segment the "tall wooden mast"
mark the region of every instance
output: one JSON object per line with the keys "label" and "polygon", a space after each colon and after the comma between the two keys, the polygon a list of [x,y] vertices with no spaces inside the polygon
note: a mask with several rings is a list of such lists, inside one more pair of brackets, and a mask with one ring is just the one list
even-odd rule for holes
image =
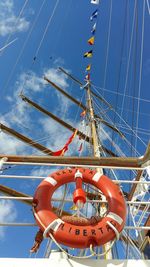
{"label": "tall wooden mast", "polygon": [[[87,89],[87,103],[89,111],[89,118],[91,130],[91,132],[93,143],[93,156],[98,157],[102,156],[101,155],[100,147],[101,147],[100,143],[99,143],[97,131],[96,123],[94,115],[94,111],[92,103],[91,92],[90,88],[90,84],[89,82]],[[103,171],[102,168],[98,168],[98,171],[102,173],[103,175]]]}
{"label": "tall wooden mast", "polygon": [[[94,115],[94,111],[92,101],[90,86],[90,82],[88,82],[87,89],[87,103],[89,111],[89,118],[91,130],[91,132],[93,143],[93,156],[100,158],[102,153],[102,146],[100,141],[98,137],[96,122]],[[103,246],[103,249],[105,252],[109,250],[105,256],[105,259],[112,259],[112,254],[110,249],[109,251],[110,243],[108,243]],[[99,167],[98,169],[97,167],[97,172],[99,172],[102,176],[103,172],[103,169]]]}

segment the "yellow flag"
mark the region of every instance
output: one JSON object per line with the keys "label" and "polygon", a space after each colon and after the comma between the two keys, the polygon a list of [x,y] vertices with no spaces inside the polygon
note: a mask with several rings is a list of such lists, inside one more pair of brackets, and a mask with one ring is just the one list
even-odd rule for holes
{"label": "yellow flag", "polygon": [[90,71],[91,67],[91,64],[90,64],[86,67],[86,71]]}
{"label": "yellow flag", "polygon": [[94,41],[95,39],[93,35],[88,41],[89,44],[92,45],[94,44]]}
{"label": "yellow flag", "polygon": [[92,50],[90,51],[85,53],[84,56],[85,57],[92,57]]}

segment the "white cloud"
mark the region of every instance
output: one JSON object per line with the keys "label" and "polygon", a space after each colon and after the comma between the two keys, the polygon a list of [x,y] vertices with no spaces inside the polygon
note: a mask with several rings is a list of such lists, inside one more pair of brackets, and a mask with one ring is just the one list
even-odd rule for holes
{"label": "white cloud", "polygon": [[[1,223],[12,222],[16,219],[17,215],[16,209],[13,203],[11,202],[13,201],[4,200],[0,200],[0,221]],[[7,228],[1,226],[0,229],[0,237],[3,238],[5,233],[5,229]]]}
{"label": "white cloud", "polygon": [[57,66],[55,67],[63,66],[65,62],[64,63],[64,59],[63,59],[59,57],[60,58],[55,59],[54,64],[55,65]]}
{"label": "white cloud", "polygon": [[40,120],[41,126],[42,124],[43,131],[45,135],[50,136],[46,139],[48,139],[47,143],[47,147],[50,147],[53,151],[60,150],[64,145],[67,141],[71,134],[71,132],[59,124],[55,121],[47,118],[43,118],[45,119]]}
{"label": "white cloud", "polygon": [[46,85],[47,84],[45,80],[37,75],[37,74],[32,71],[28,71],[21,74],[17,82],[16,81],[16,86],[17,88],[15,96],[17,97],[18,95],[22,90],[22,89],[26,92],[30,92],[30,94],[39,92],[43,90],[43,89]]}
{"label": "white cloud", "polygon": [[[13,96],[8,96],[7,95],[6,100],[13,102],[12,107],[10,112],[6,113],[4,117],[0,119],[2,123],[3,122],[7,121],[7,125],[15,125],[16,123],[20,124],[20,123],[28,126],[30,123],[30,110],[28,105],[23,101],[21,99],[19,96],[23,89],[23,94],[35,95],[35,94],[40,92],[43,91],[47,84],[47,82],[43,79],[44,73],[43,73],[40,78],[36,73],[32,71],[27,71],[29,72],[23,72],[19,77],[14,87],[15,88]],[[62,80],[62,79],[63,78],[59,79]]]}
{"label": "white cloud", "polygon": [[[62,149],[65,144],[73,133],[69,130],[65,128],[53,120],[46,118],[42,119],[40,121],[43,131],[44,136],[47,136],[47,140],[46,147],[48,147],[54,151],[56,151]],[[71,144],[69,146],[68,151],[66,151],[65,155],[76,155],[76,156],[80,154],[84,155],[89,153],[89,144],[85,141],[81,139],[80,141],[78,136],[76,136],[73,140]],[[69,121],[66,121],[75,128],[79,130],[87,135],[89,135],[89,127],[85,125],[84,127],[80,127],[82,126],[70,120]],[[82,152],[78,152],[78,150],[80,146],[81,142],[83,144],[83,148]]]}
{"label": "white cloud", "polygon": [[14,87],[15,88],[14,93],[12,97],[9,96],[5,99],[13,103],[12,106],[11,111],[7,113],[1,121],[3,120],[7,121],[7,125],[11,125],[20,124],[28,126],[30,123],[30,113],[31,111],[29,107],[25,102],[21,100],[20,96],[19,96],[23,88],[23,93],[29,95],[35,94],[38,92],[42,91],[46,85],[46,83],[43,78],[42,78],[38,76],[33,72],[31,71],[27,71],[29,72],[23,72],[19,77]]}
{"label": "white cloud", "polygon": [[[30,128],[32,124],[31,123],[30,114],[32,110],[29,105],[20,99],[19,94],[23,89],[23,94],[31,96],[33,95],[33,100],[40,92],[44,92],[44,90],[48,90],[47,87],[47,82],[43,79],[44,75],[45,75],[54,82],[56,82],[64,88],[68,87],[67,78],[64,74],[58,72],[55,68],[43,69],[41,75],[37,75],[34,71],[23,72],[19,77],[14,86],[14,94],[5,98],[11,104],[10,109],[11,111],[0,117],[0,122],[7,125],[9,127],[13,128],[20,125],[23,130],[26,128]],[[40,122],[44,131],[44,134],[49,136],[50,142],[47,142],[47,146],[55,150],[60,149],[60,147],[64,145],[69,135],[69,131],[68,131],[52,120],[47,118]],[[24,152],[26,150],[26,146],[22,142],[18,142],[15,138],[12,138],[7,135],[1,135],[0,144],[3,149],[3,153],[10,151],[15,154]],[[65,96],[63,99],[59,99],[62,105],[58,105],[63,109],[68,107],[63,103]]]}
{"label": "white cloud", "polygon": [[0,4],[1,8],[6,9],[7,9],[8,12],[11,12],[12,9],[14,4],[12,0],[4,0],[6,1],[2,0]]}
{"label": "white cloud", "polygon": [[13,98],[10,96],[6,96],[6,98],[5,96],[6,100],[12,103],[13,102]]}
{"label": "white cloud", "polygon": [[[58,70],[57,68],[51,68],[44,71],[44,76],[45,76],[50,80],[61,88],[66,92],[69,85],[67,81],[66,75]],[[57,108],[57,110],[63,114],[67,111],[72,104],[72,102],[65,97],[59,91],[55,89],[55,92],[61,104]],[[60,60],[61,59],[58,59],[58,63]]]}
{"label": "white cloud", "polygon": [[47,167],[43,166],[45,167],[39,167],[41,168],[38,167],[32,170],[33,171],[29,174],[32,176],[37,176],[46,177],[52,173],[53,172],[59,169],[54,167],[49,166],[51,167]]}
{"label": "white cloud", "polygon": [[25,146],[24,143],[23,143],[16,139],[2,132],[0,132],[0,153],[3,154],[16,154],[21,153],[25,150]]}
{"label": "white cloud", "polygon": [[[49,89],[47,86],[47,82],[44,81],[43,77],[45,75],[54,82],[55,82],[67,90],[68,85],[67,78],[64,74],[58,71],[54,68],[44,69],[42,70],[41,75],[37,75],[34,71],[23,72],[19,77],[14,86],[14,94],[10,97],[9,95],[6,100],[9,101],[10,109],[11,111],[7,113],[2,117],[0,118],[0,122],[14,129],[20,125],[23,131],[29,128],[32,132],[32,122],[30,116],[33,109],[30,108],[30,106],[20,99],[19,94],[23,88],[23,94],[33,96],[33,99],[38,99],[39,93]],[[60,150],[64,145],[72,134],[72,132],[59,124],[50,118],[46,117],[41,119],[39,118],[38,122],[43,133],[43,137],[44,145],[54,151]],[[5,134],[1,134],[0,143],[1,149],[1,153],[22,154],[20,153],[26,154],[29,150],[25,144],[10,136]],[[59,104],[57,106],[53,111],[57,114],[60,113],[62,117],[65,112],[64,111],[66,108],[66,115],[68,110],[68,106],[64,104],[66,98],[56,91],[53,92],[59,96],[58,99]],[[78,151],[81,141],[80,142],[77,136],[70,145],[66,155],[74,154],[77,155]],[[88,135],[86,125],[80,125],[73,121],[67,119],[67,122],[75,128],[79,128],[83,132]],[[85,144],[84,147],[83,153],[87,150],[87,146]],[[61,114],[60,110],[61,108],[63,111]],[[71,104],[70,100],[68,105],[72,105]],[[35,153],[38,153],[37,149]],[[58,111],[59,105],[60,107]]]}
{"label": "white cloud", "polygon": [[[11,124],[21,123],[27,126],[30,122],[30,111],[29,107],[25,102],[20,99],[19,95],[23,90],[23,94],[28,95],[34,95],[34,97],[37,93],[42,92],[47,89],[47,83],[44,79],[43,77],[45,76],[51,80],[58,85],[63,87],[64,89],[68,87],[67,79],[65,75],[64,74],[59,72],[55,68],[51,68],[49,69],[45,69],[43,70],[41,75],[40,76],[35,73],[36,72],[30,71],[21,73],[21,74],[18,78],[14,87],[15,88],[13,96],[7,96],[6,99],[10,102],[15,102],[12,106],[11,111],[6,114],[2,120],[7,122],[8,125]],[[59,93],[55,91],[62,105],[60,105],[64,112],[65,107],[67,111],[68,105],[67,107],[68,100]]]}
{"label": "white cloud", "polygon": [[13,33],[26,31],[29,27],[29,21],[27,21],[25,17],[17,17],[14,10],[14,1],[12,0],[1,0],[0,3],[0,34],[1,36],[5,36]]}
{"label": "white cloud", "polygon": [[59,86],[63,88],[64,89],[68,87],[69,86],[67,82],[66,75],[55,68],[52,68],[48,69],[44,71],[44,75],[49,79],[55,83]]}

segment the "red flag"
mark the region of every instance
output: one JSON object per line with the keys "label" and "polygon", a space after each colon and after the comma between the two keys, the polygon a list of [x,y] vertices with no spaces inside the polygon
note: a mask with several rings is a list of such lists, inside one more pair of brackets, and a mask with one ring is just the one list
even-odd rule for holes
{"label": "red flag", "polygon": [[80,113],[80,117],[84,117],[86,114],[86,110],[84,110],[84,111]]}
{"label": "red flag", "polygon": [[81,143],[79,148],[78,151],[81,152],[82,151],[83,143]]}
{"label": "red flag", "polygon": [[55,156],[63,156],[64,154],[68,149],[69,144],[72,142],[76,135],[77,131],[77,128],[75,131],[68,140],[62,149],[55,152],[51,152],[53,153],[50,155]]}
{"label": "red flag", "polygon": [[75,131],[68,140],[64,147],[65,149],[66,145],[68,148],[68,145],[72,142],[75,137],[77,133],[77,128]]}
{"label": "red flag", "polygon": [[53,154],[50,155],[55,156],[63,156],[64,154],[68,149],[63,149],[65,148],[62,149],[51,153]]}

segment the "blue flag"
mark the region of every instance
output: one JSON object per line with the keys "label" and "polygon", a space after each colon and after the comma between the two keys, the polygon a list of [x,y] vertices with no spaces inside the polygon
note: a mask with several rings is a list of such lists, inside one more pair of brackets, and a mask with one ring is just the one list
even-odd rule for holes
{"label": "blue flag", "polygon": [[91,22],[94,18],[97,18],[98,13],[98,9],[96,9],[92,14],[90,18]]}
{"label": "blue flag", "polygon": [[91,32],[94,36],[96,29],[96,23],[95,23],[92,28]]}

